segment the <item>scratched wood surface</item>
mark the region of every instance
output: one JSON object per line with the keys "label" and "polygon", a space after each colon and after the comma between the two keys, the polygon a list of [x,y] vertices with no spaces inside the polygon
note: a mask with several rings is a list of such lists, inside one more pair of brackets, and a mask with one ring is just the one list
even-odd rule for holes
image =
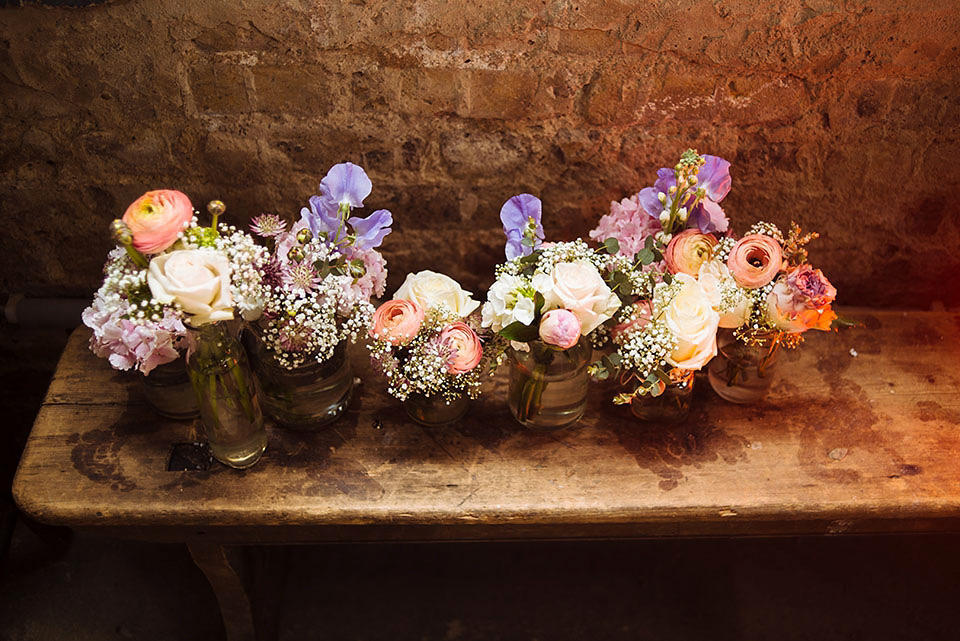
{"label": "scratched wood surface", "polygon": [[594,384],[586,417],[576,426],[553,434],[527,430],[512,421],[505,404],[505,372],[494,379],[460,424],[445,428],[423,428],[411,422],[367,370],[362,351],[353,359],[363,382],[343,418],[318,434],[269,429],[269,448],[255,468],[239,472],[215,464],[208,472],[165,471],[172,444],[194,440],[198,427],[194,422],[159,419],[145,404],[134,376],[114,371],[87,350],[88,330],[77,329],[67,346],[24,453],[13,490],[20,507],[39,520],[147,538],[210,539],[232,542],[391,539],[438,539],[821,533],[960,529],[960,314],[857,310],[849,313],[865,326],[838,333],[816,333],[797,351],[784,353],[769,399],[760,406],[736,406],[720,400],[703,380],[698,381],[694,409],[687,422],[677,425],[642,424],[607,401],[611,390]]}

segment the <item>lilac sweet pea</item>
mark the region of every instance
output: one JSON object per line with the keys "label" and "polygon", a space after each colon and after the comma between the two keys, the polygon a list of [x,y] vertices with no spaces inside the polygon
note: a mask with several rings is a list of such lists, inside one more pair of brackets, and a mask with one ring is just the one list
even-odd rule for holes
{"label": "lilac sweet pea", "polygon": [[362,168],[349,162],[334,165],[320,183],[320,191],[324,200],[333,205],[339,210],[344,205],[354,208],[363,206],[363,200],[372,192],[372,183]]}
{"label": "lilac sweet pea", "polygon": [[718,203],[729,193],[731,186],[731,178],[729,174],[730,163],[722,158],[710,155],[702,155],[705,162],[699,169],[697,186],[705,190],[705,196],[692,211],[688,220],[688,227],[697,226],[702,233],[724,232],[728,229],[729,221]]}
{"label": "lilac sweet pea", "polygon": [[312,196],[309,200],[309,208],[301,208],[301,221],[306,224],[315,237],[319,237],[325,233],[329,244],[337,244],[345,238],[347,229],[342,225],[339,212],[336,204],[325,200],[319,196]]}
{"label": "lilac sweet pea", "polygon": [[374,249],[382,243],[382,239],[392,231],[390,227],[393,221],[391,212],[385,209],[381,209],[374,212],[365,218],[351,217],[347,222],[353,227],[356,238],[354,246],[360,250]]}
{"label": "lilac sweet pea", "polygon": [[[542,211],[541,200],[529,194],[521,194],[508,199],[501,209],[500,216],[507,239],[505,250],[507,259],[512,259],[517,257],[531,254],[534,249],[541,244],[544,237],[543,228],[541,223]],[[529,239],[526,246],[523,242],[525,238]]]}
{"label": "lilac sweet pea", "polygon": [[[641,190],[637,195],[640,204],[644,210],[653,218],[658,221],[662,211],[671,207],[674,196],[670,194],[670,187],[676,186],[676,177],[673,169],[662,168],[657,171],[658,177],[653,187],[648,187]],[[659,193],[663,193],[667,196],[665,203],[661,203],[658,197]]]}

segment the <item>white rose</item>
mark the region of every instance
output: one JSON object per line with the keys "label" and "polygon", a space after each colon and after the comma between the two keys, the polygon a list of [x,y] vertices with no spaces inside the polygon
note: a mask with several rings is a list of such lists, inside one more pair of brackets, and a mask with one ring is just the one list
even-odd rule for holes
{"label": "white rose", "polygon": [[539,274],[534,277],[533,285],[544,297],[544,312],[558,308],[566,309],[574,313],[580,321],[582,335],[587,335],[603,322],[611,318],[621,305],[619,297],[610,290],[593,264],[586,261],[557,263],[549,275]]}
{"label": "white rose", "polygon": [[394,295],[394,299],[403,299],[415,302],[425,310],[436,309],[439,305],[443,304],[452,312],[461,317],[466,317],[479,307],[480,303],[472,298],[471,293],[466,291],[453,279],[448,276],[428,270],[424,270],[415,274],[408,274],[404,282]]}
{"label": "white rose", "polygon": [[691,370],[698,370],[717,354],[716,336],[720,314],[713,309],[707,294],[695,278],[687,274],[678,273],[673,278],[683,284],[680,290],[664,311],[664,319],[669,329],[678,340],[678,345],[666,359],[674,367]]}
{"label": "white rose", "polygon": [[204,250],[181,250],[155,256],[150,262],[147,277],[152,296],[162,304],[180,303],[183,311],[193,316],[189,322],[194,326],[233,318],[233,303],[230,288],[230,266],[226,257],[214,251]]}
{"label": "white rose", "polygon": [[746,321],[750,311],[750,301],[743,289],[734,280],[726,264],[717,260],[703,262],[700,266],[697,279],[707,296],[711,305],[720,314],[719,327],[734,328],[741,326]]}
{"label": "white rose", "polygon": [[530,298],[522,295],[519,291],[526,284],[522,278],[511,275],[504,275],[493,284],[488,292],[488,300],[481,309],[481,326],[486,327],[491,327],[495,333],[514,322],[519,321],[526,325],[530,325],[534,317],[534,301]]}

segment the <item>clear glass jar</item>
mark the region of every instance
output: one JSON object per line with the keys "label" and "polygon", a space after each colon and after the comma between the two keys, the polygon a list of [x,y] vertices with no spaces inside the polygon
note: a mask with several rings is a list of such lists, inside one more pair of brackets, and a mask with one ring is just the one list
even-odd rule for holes
{"label": "clear glass jar", "polygon": [[585,338],[581,338],[577,345],[565,350],[556,348],[538,340],[523,344],[530,348],[524,351],[511,348],[508,401],[511,412],[518,422],[530,428],[548,430],[564,428],[576,422],[583,414],[586,406],[589,378],[587,368],[593,351]]}
{"label": "clear glass jar", "polygon": [[160,415],[168,418],[180,420],[193,418],[199,415],[199,409],[183,357],[178,357],[176,360],[156,366],[149,374],[140,376],[140,386],[149,405]]}
{"label": "clear glass jar", "polygon": [[649,394],[633,396],[630,404],[631,412],[638,420],[646,422],[673,423],[685,420],[689,414],[692,403],[695,377],[693,370],[674,370],[677,374],[671,373],[671,383],[664,386],[663,391],[655,397]]}
{"label": "clear glass jar", "polygon": [[711,386],[718,395],[732,403],[747,404],[762,401],[767,395],[775,373],[779,354],[779,344],[771,340],[759,345],[748,345],[736,339],[732,329],[721,329],[717,334],[718,354],[708,364],[708,376]]}
{"label": "clear glass jar", "polygon": [[403,407],[410,418],[421,425],[429,427],[452,423],[463,417],[469,406],[471,400],[467,395],[463,395],[454,400],[449,401],[438,395],[428,397],[421,394],[410,394],[403,402]]}
{"label": "clear glass jar", "polygon": [[225,323],[206,323],[197,329],[191,328],[189,338],[192,343],[192,350],[188,351],[187,368],[200,410],[201,420],[214,458],[228,466],[239,469],[251,467],[258,461],[266,447],[267,438],[255,380],[243,347]]}
{"label": "clear glass jar", "polygon": [[259,328],[255,326],[246,335],[252,364],[260,386],[262,405],[265,413],[281,427],[300,430],[312,430],[330,424],[342,415],[352,398],[353,378],[345,341],[336,346],[331,357],[321,362],[311,359],[292,369],[288,369],[278,362],[262,341]]}

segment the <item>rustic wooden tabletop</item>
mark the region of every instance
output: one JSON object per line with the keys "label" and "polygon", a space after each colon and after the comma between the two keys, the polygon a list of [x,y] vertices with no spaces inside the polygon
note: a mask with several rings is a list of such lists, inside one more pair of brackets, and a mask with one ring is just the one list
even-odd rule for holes
{"label": "rustic wooden tabletop", "polygon": [[505,373],[495,378],[459,425],[425,429],[408,420],[398,402],[384,394],[382,382],[367,374],[363,351],[355,354],[356,371],[363,379],[346,414],[332,426],[314,434],[270,429],[267,452],[253,469],[237,471],[215,464],[207,471],[166,471],[173,445],[197,439],[197,423],[159,419],[145,403],[134,375],[115,371],[86,348],[90,332],[82,328],[73,333],[33,428],[13,488],[20,507],[37,520],[155,539],[249,543],[389,539],[446,539],[811,534],[960,529],[960,314],[859,310],[849,313],[864,326],[837,333],[811,332],[804,346],[784,354],[769,398],[761,406],[734,406],[715,396],[705,379],[698,381],[694,408],[687,422],[676,425],[642,424],[624,408],[609,404],[610,390],[594,384],[585,418],[573,428],[551,433],[526,430],[513,421],[505,405]]}

